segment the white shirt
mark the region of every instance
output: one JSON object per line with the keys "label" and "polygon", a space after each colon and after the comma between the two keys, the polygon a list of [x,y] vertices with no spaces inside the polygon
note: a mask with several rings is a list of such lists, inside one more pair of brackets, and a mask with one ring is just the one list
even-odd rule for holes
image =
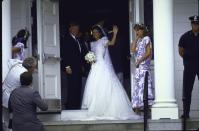
{"label": "white shirt", "polygon": [[8,65],[9,71],[3,83],[2,87],[3,103],[2,103],[4,107],[8,108],[8,102],[11,92],[16,88],[20,87],[21,85],[20,81],[20,77],[21,73],[25,72],[26,71],[28,70],[22,66],[22,61],[15,59],[11,59],[8,61]]}

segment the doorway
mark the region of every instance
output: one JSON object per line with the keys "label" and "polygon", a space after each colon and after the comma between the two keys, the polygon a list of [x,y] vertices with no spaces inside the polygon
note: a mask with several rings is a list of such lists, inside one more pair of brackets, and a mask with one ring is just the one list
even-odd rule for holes
{"label": "doorway", "polygon": [[[83,0],[74,0],[68,1],[64,0],[60,0],[59,2],[59,6],[60,40],[60,45],[63,44],[63,39],[67,31],[67,27],[69,23],[69,22],[74,21],[78,22],[80,25],[80,32],[85,33],[83,32],[88,32],[93,25],[101,21],[104,21],[104,27],[111,31],[112,25],[117,24],[119,28],[118,36],[118,40],[119,42],[114,45],[115,46],[109,48],[110,54],[112,61],[112,63],[116,73],[118,72],[122,72],[123,74],[123,84],[126,91],[130,99],[131,86],[130,88],[130,54],[129,50],[130,46],[129,39],[129,5],[128,0],[125,1],[121,0],[116,1],[114,0],[102,0],[98,1],[88,0],[81,1]],[[61,88],[62,90],[62,99],[65,99],[67,90]],[[83,85],[85,82],[84,80]],[[84,84],[83,87],[84,89]]]}

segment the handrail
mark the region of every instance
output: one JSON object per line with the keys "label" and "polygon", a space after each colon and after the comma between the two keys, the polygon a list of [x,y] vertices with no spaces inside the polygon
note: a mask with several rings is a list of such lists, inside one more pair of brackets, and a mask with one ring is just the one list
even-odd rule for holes
{"label": "handrail", "polygon": [[148,76],[149,74],[147,70],[145,74],[144,85],[144,92],[143,96],[144,108],[144,131],[147,131],[148,123]]}

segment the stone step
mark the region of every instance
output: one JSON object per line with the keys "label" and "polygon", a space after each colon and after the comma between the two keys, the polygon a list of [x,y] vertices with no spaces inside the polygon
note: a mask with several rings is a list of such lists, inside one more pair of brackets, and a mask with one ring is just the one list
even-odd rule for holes
{"label": "stone step", "polygon": [[[144,124],[143,119],[133,120],[89,120],[84,119],[86,116],[87,111],[73,110],[66,110],[56,114],[40,114],[39,117],[40,120],[43,121],[46,131],[144,131]],[[175,120],[167,119],[161,119],[159,120],[148,120],[148,131],[178,131],[182,130],[182,120],[180,119]],[[199,126],[199,118],[192,118],[188,120],[187,121],[187,128],[191,130],[196,130]]]}
{"label": "stone step", "polygon": [[[149,130],[152,131],[181,131],[183,126],[182,124],[182,122],[183,124],[182,119],[173,120],[169,119],[161,119],[159,120],[149,120],[148,125]],[[191,118],[193,119],[188,119],[187,122],[187,131],[192,130],[199,131],[198,128],[199,130],[199,118]]]}
{"label": "stone step", "polygon": [[95,120],[91,121],[68,121],[50,122],[44,122],[45,127],[46,131],[143,131],[143,122],[140,120],[132,121],[128,121],[108,120],[100,120],[96,121]]}
{"label": "stone step", "polygon": [[[135,121],[129,120],[125,120],[121,121],[117,120],[100,120],[96,121],[94,120],[92,121],[65,121],[47,122],[43,122],[45,126],[46,131],[144,131],[144,124],[142,120],[133,120]],[[182,127],[181,120],[159,120],[155,121],[153,120],[149,120],[148,130],[146,131],[181,131],[182,129]],[[199,126],[199,121],[191,121],[189,120],[187,124],[187,131],[198,130]]]}
{"label": "stone step", "polygon": [[[61,120],[66,120],[64,121],[71,120],[79,120],[83,121],[92,120],[118,120],[118,118],[112,117],[102,116],[98,117],[100,116],[89,115],[89,114],[88,110],[64,110],[66,111],[62,111],[61,114]],[[132,116],[128,116],[128,118],[124,117],[126,118],[119,118],[119,120],[125,120],[129,119],[127,120],[143,119],[143,116],[133,115]]]}
{"label": "stone step", "polygon": [[61,113],[61,120],[66,120],[64,121],[71,120],[82,120],[86,119],[87,111],[88,110],[63,110]]}

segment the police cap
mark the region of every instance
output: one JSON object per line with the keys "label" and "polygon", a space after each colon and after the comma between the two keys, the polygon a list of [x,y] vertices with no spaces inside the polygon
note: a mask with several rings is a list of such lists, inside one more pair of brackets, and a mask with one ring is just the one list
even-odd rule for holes
{"label": "police cap", "polygon": [[197,15],[193,15],[195,16],[191,16],[190,15],[189,20],[192,22],[190,23],[199,24],[199,16]]}

